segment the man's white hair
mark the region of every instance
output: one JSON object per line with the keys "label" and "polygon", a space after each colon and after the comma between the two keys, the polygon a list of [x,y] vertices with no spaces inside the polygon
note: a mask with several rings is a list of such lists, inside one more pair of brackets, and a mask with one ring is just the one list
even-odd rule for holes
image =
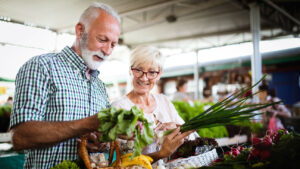
{"label": "man's white hair", "polygon": [[102,10],[106,12],[116,19],[120,24],[121,19],[120,18],[120,17],[116,11],[110,6],[106,4],[102,3],[95,2],[87,8],[82,14],[80,18],[79,22],[83,23],[85,27],[85,32],[87,32],[88,31],[93,20],[97,18],[102,11],[99,12],[99,10]]}
{"label": "man's white hair", "polygon": [[130,63],[131,67],[135,67],[142,66],[146,64],[150,64],[153,66],[158,66],[161,72],[162,70],[165,59],[161,53],[158,48],[151,46],[146,45],[142,45],[137,47],[132,51],[130,59]]}

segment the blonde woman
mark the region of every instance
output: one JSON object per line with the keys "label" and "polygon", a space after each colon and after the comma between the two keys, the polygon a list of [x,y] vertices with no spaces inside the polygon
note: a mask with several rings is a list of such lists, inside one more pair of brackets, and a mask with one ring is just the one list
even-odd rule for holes
{"label": "blonde woman", "polygon": [[155,133],[160,130],[166,130],[174,128],[178,128],[176,130],[165,138],[160,148],[156,142],[156,141],[151,145],[144,148],[143,153],[148,155],[152,157],[155,161],[169,156],[185,141],[183,140],[193,132],[180,133],[179,126],[185,122],[182,119],[178,114],[175,108],[165,95],[161,94],[155,94],[150,92],[162,75],[164,58],[163,57],[157,48],[150,46],[139,46],[133,50],[130,60],[130,73],[132,77],[132,81],[133,89],[129,93],[118,100],[112,103],[112,106],[129,110],[131,107],[136,106],[144,111],[144,116],[149,122],[153,122],[153,128]]}

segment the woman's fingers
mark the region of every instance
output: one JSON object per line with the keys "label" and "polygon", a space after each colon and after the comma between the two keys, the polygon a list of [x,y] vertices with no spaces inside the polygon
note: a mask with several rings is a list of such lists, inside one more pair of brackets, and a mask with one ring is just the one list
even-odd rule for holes
{"label": "woman's fingers", "polygon": [[176,128],[172,133],[167,136],[167,137],[171,138],[171,139],[180,134],[180,128]]}
{"label": "woman's fingers", "polygon": [[165,129],[166,130],[168,130],[173,129],[179,127],[176,125],[178,124],[174,122],[170,122],[166,124]]}
{"label": "woman's fingers", "polygon": [[159,122],[155,128],[154,130],[156,131],[161,130],[162,130],[163,126],[163,124]]}
{"label": "woman's fingers", "polygon": [[187,137],[192,133],[195,131],[193,130],[189,131],[188,131],[181,134],[177,136],[179,140],[180,139],[183,139]]}
{"label": "woman's fingers", "polygon": [[165,131],[166,130],[170,130],[176,128],[180,126],[178,123],[172,122],[168,122],[166,123],[158,123],[157,128],[156,126],[155,131],[161,130]]}
{"label": "woman's fingers", "polygon": [[166,137],[163,143],[161,148],[161,152],[163,155],[163,157],[167,157],[174,153],[178,148],[180,146],[184,143],[184,138],[188,136],[189,135],[195,131],[190,131],[182,133],[180,132],[180,128],[176,128],[173,132]]}

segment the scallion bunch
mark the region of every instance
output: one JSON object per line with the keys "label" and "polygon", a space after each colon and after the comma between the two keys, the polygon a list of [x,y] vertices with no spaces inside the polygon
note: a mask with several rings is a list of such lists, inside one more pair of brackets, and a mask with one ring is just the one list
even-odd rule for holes
{"label": "scallion bunch", "polygon": [[[184,132],[201,128],[206,128],[218,126],[231,124],[248,119],[254,116],[261,114],[262,113],[254,113],[255,111],[280,103],[280,102],[267,103],[263,104],[244,104],[251,96],[246,97],[242,98],[244,93],[250,90],[261,82],[265,77],[265,76],[251,87],[245,88],[239,91],[234,93],[225,99],[211,106],[210,108],[196,116],[190,120],[185,122],[180,128],[180,132]],[[165,135],[169,134],[174,130],[169,130],[164,133]],[[254,95],[258,93],[252,94]]]}

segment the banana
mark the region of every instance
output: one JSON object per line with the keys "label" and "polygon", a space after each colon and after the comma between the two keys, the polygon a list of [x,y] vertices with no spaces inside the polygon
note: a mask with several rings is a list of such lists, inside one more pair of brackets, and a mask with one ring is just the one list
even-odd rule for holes
{"label": "banana", "polygon": [[147,169],[152,169],[151,162],[154,160],[150,157],[145,155],[141,155],[136,157],[131,160],[130,159],[130,158],[132,154],[133,153],[130,153],[126,154],[122,156],[121,157],[121,161],[122,161],[121,163],[122,167],[126,167],[135,165],[145,167]]}

